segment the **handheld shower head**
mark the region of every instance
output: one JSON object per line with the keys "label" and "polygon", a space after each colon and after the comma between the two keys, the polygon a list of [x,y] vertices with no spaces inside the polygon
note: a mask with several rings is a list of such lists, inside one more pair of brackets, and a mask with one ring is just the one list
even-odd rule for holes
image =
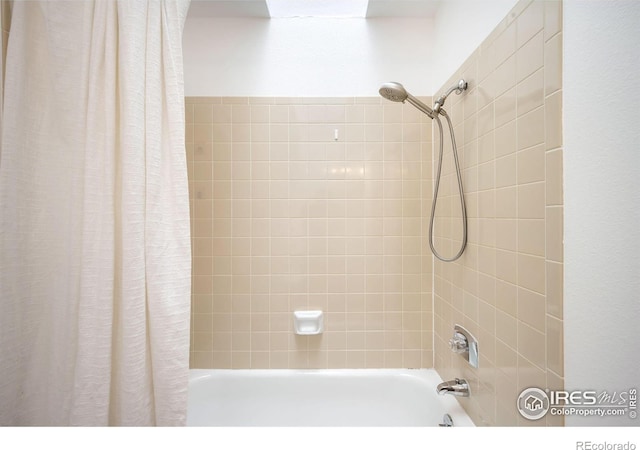
{"label": "handheld shower head", "polygon": [[432,119],[434,119],[435,115],[432,109],[406,91],[402,84],[395,82],[388,82],[383,84],[379,90],[380,95],[386,99],[396,102],[403,102],[407,101],[422,112]]}
{"label": "handheld shower head", "polygon": [[404,87],[400,83],[394,82],[387,82],[382,85],[379,90],[380,95],[386,99],[395,102],[403,102],[408,98],[408,94]]}

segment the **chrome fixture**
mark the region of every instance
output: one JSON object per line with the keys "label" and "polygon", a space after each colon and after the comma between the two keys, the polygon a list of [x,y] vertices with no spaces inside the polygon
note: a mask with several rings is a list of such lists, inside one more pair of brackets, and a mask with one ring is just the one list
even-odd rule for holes
{"label": "chrome fixture", "polygon": [[[406,90],[400,83],[394,82],[384,83],[379,90],[381,96],[391,101],[404,103],[406,100],[412,105],[432,119],[434,119],[438,125],[440,141],[439,148],[439,157],[437,173],[434,188],[430,222],[429,227],[429,245],[435,257],[444,262],[451,262],[456,260],[463,254],[467,241],[467,217],[462,182],[462,178],[453,128],[450,117],[442,107],[448,95],[454,92],[460,94],[469,87],[467,82],[461,79],[456,86],[452,87],[442,96],[436,102],[433,109],[429,107],[419,100],[411,95]],[[463,225],[461,246],[459,250],[453,257],[447,258],[440,255],[436,250],[433,241],[433,237],[434,219],[441,174],[443,157],[443,128],[439,116],[445,117],[449,128],[457,177],[460,202],[461,214]]]}
{"label": "chrome fixture", "polygon": [[469,363],[473,367],[477,368],[479,365],[478,341],[470,332],[463,327],[456,324],[454,327],[454,335],[449,341],[450,348],[455,353],[461,354]]}
{"label": "chrome fixture", "polygon": [[438,384],[437,389],[437,393],[440,395],[450,394],[451,395],[461,397],[468,397],[470,394],[469,386],[466,380],[464,379],[455,378],[455,379]]}
{"label": "chrome fixture", "polygon": [[459,95],[465,90],[467,89],[467,83],[464,79],[460,79],[457,85],[452,87],[443,95],[439,97],[435,103],[433,108],[434,112],[438,113],[444,104],[445,100],[454,90],[456,94]]}
{"label": "chrome fixture", "polygon": [[443,415],[443,423],[440,423],[439,426],[442,427],[453,427],[454,425],[454,423],[452,418],[448,413]]}
{"label": "chrome fixture", "polygon": [[432,119],[436,116],[431,108],[407,92],[401,83],[393,82],[389,82],[383,84],[379,90],[380,95],[386,99],[395,102],[405,102],[405,100]]}

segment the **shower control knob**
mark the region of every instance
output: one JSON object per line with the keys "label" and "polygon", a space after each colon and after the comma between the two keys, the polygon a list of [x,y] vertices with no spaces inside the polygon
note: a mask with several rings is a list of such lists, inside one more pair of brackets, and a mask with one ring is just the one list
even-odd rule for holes
{"label": "shower control knob", "polygon": [[463,353],[468,352],[468,345],[467,338],[462,334],[458,332],[455,332],[453,337],[449,340],[449,344],[451,349],[454,353]]}

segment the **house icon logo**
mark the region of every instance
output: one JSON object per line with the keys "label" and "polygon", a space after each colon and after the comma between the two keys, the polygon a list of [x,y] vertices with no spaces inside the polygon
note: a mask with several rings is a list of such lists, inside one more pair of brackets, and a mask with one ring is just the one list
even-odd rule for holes
{"label": "house icon logo", "polygon": [[537,397],[533,395],[529,395],[525,400],[525,406],[528,410],[533,411],[537,411],[543,408],[543,401]]}
{"label": "house icon logo", "polygon": [[550,403],[547,394],[542,390],[538,388],[528,388],[523,390],[517,400],[517,408],[520,414],[525,418],[529,420],[537,420],[543,418],[546,414],[548,412]]}

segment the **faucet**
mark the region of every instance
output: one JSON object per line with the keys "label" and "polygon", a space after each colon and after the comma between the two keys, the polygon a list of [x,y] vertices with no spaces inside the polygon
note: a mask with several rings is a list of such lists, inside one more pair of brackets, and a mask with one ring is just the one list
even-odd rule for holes
{"label": "faucet", "polygon": [[443,395],[448,394],[456,396],[464,397],[468,397],[470,394],[469,386],[466,380],[464,379],[455,378],[454,380],[446,381],[439,384],[438,385],[436,390],[439,395]]}

